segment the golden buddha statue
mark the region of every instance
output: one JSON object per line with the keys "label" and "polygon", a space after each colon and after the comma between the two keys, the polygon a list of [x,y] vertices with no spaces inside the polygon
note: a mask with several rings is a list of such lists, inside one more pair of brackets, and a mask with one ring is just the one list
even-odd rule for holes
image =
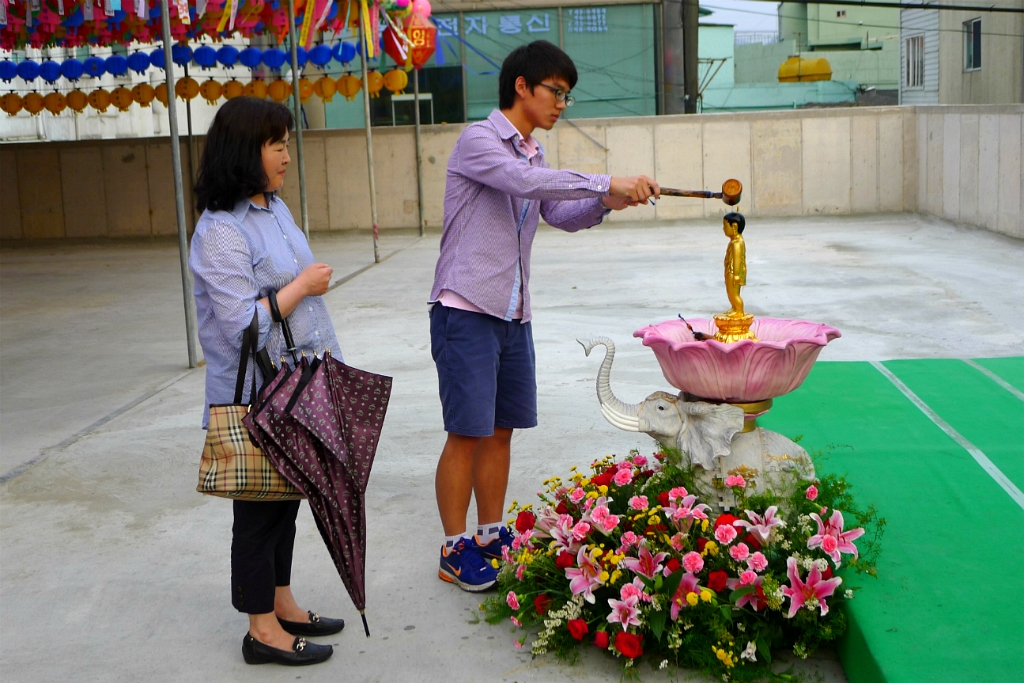
{"label": "golden buddha statue", "polygon": [[731,306],[730,310],[725,313],[714,316],[717,329],[715,337],[718,341],[729,343],[747,339],[758,341],[750,329],[754,316],[745,313],[743,301],[740,293],[742,287],[746,285],[746,274],[745,243],[742,236],[745,226],[745,219],[741,213],[732,212],[723,216],[723,229],[726,236],[730,238],[724,261],[725,286]]}

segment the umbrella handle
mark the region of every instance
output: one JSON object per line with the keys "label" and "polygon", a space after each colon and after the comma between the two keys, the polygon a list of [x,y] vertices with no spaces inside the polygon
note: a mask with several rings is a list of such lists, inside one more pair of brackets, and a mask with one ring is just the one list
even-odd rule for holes
{"label": "umbrella handle", "polygon": [[369,638],[370,634],[364,610],[360,610],[360,613],[366,637]]}
{"label": "umbrella handle", "polygon": [[295,353],[297,349],[293,339],[288,321],[281,315],[277,301],[276,292],[270,291],[268,294],[272,318],[276,322],[281,324],[287,348],[292,357],[296,365],[300,362]]}

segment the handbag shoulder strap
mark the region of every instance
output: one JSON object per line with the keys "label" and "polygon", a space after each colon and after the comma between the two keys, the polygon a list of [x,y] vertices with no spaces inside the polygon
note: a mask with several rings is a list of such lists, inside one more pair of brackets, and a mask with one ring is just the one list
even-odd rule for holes
{"label": "handbag shoulder strap", "polygon": [[256,347],[259,337],[258,311],[254,311],[253,317],[247,329],[243,332],[240,358],[236,381],[234,404],[241,404],[247,365],[251,354],[254,363],[250,401],[254,401],[256,397],[256,386],[255,369],[257,356]]}

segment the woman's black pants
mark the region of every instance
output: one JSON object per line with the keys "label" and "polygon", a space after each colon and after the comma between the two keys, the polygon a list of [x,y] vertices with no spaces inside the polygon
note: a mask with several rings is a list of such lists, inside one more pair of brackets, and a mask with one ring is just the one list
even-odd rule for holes
{"label": "woman's black pants", "polygon": [[290,575],[293,547],[296,530],[295,521],[300,504],[300,500],[264,502],[235,500],[233,504],[234,519],[231,558],[232,604],[238,611],[250,614],[260,614],[274,612],[275,587],[290,585]]}

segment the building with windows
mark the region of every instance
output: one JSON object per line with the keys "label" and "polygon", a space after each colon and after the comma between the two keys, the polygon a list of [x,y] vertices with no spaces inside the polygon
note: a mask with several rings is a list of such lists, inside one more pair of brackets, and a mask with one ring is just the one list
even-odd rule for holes
{"label": "building with windows", "polygon": [[[988,104],[1024,102],[1024,13],[987,12],[982,10],[942,10],[936,9],[903,9],[900,16],[900,60],[901,64],[900,101],[905,104]],[[993,0],[990,6],[1014,8],[1024,11],[1024,0]],[[940,0],[936,5],[947,4]]]}

